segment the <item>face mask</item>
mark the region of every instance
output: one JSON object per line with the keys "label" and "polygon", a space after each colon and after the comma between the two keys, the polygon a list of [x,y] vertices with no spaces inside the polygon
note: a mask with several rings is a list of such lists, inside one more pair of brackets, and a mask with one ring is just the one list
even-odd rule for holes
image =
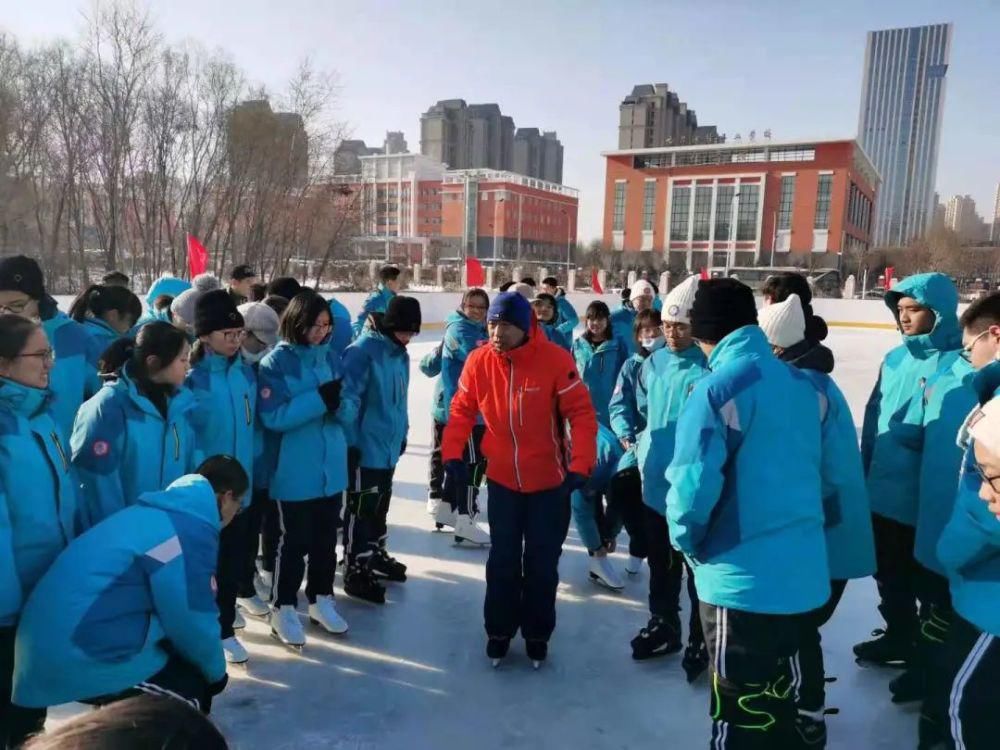
{"label": "face mask", "polygon": [[268,347],[255,354],[246,351],[245,349],[241,348],[241,355],[245,363],[252,365],[259,363],[271,350],[271,347]]}
{"label": "face mask", "polygon": [[652,352],[660,348],[664,345],[665,341],[662,337],[644,337],[640,339],[641,346],[648,351]]}

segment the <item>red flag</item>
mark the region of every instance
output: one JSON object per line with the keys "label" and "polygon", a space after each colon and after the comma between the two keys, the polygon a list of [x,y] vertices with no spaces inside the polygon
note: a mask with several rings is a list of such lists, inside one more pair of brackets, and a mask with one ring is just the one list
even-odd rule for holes
{"label": "red flag", "polygon": [[702,267],[700,271],[700,279],[703,280],[709,280],[710,277],[706,268]]}
{"label": "red flag", "polygon": [[481,287],[485,284],[485,272],[483,267],[479,260],[471,257],[466,259],[466,284],[468,288]]}
{"label": "red flag", "polygon": [[598,294],[603,294],[604,292],[599,278],[599,274],[596,268],[592,270],[591,286],[594,292]]}
{"label": "red flag", "polygon": [[209,258],[208,251],[200,242],[197,238],[192,235],[187,235],[188,265],[191,279],[207,270]]}
{"label": "red flag", "polygon": [[894,277],[894,270],[895,270],[893,266],[886,266],[884,276],[885,276],[884,287],[887,291],[892,288],[892,284]]}

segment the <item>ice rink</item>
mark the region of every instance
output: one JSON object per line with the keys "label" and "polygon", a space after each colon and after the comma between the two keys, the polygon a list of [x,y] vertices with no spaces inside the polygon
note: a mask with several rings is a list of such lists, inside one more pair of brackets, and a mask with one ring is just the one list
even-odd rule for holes
{"label": "ice rink", "polygon": [[[588,582],[586,552],[572,526],[562,559],[557,624],[548,661],[537,673],[523,654],[523,642],[516,641],[507,660],[495,671],[485,655],[482,615],[486,550],[453,546],[451,534],[435,533],[425,506],[433,382],[418,372],[417,361],[437,343],[428,335],[412,343],[409,449],[397,472],[390,517],[390,551],[409,566],[409,581],[390,585],[386,606],[369,605],[345,596],[336,577],[338,607],[351,626],[347,636],[331,637],[306,624],[309,642],[300,655],[272,640],[267,624],[250,619],[242,638],[252,657],[247,667],[230,668],[230,687],[216,701],[212,715],[236,748],[335,748],[347,750],[555,749],[703,748],[708,744],[708,684],[705,677],[688,686],[677,655],[642,663],[632,661],[629,641],[646,621],[647,568],[629,581],[625,591],[617,595]],[[828,690],[828,705],[842,712],[828,719],[830,747],[864,750],[915,748],[917,710],[891,705],[887,684],[896,671],[857,667],[850,648],[880,624],[872,581],[852,582],[836,614],[823,633],[829,675],[838,679]],[[895,332],[834,328],[827,342],[838,356],[835,377],[850,401],[858,424],[882,355],[899,340]],[[69,706],[54,710],[56,719],[80,708]],[[619,553],[613,558],[620,568],[625,558]]]}

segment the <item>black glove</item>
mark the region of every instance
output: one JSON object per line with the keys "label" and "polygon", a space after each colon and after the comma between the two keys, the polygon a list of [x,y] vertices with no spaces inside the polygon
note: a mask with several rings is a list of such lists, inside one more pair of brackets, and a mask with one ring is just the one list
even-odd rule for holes
{"label": "black glove", "polygon": [[452,459],[444,463],[443,468],[447,478],[461,487],[468,485],[469,481],[468,468],[464,460],[460,459]]}
{"label": "black glove", "polygon": [[568,472],[564,481],[564,485],[569,493],[582,489],[587,483],[589,480],[587,476],[574,472]]}
{"label": "black glove", "polygon": [[209,685],[207,689],[209,696],[215,696],[223,692],[227,685],[228,681],[228,675],[226,672],[221,679]]}
{"label": "black glove", "polygon": [[408,443],[406,439],[404,438],[401,444],[400,451],[400,456],[402,456],[406,451]]}
{"label": "black glove", "polygon": [[317,388],[329,412],[336,412],[340,405],[341,401],[340,397],[341,391],[341,381],[333,380],[322,384]]}

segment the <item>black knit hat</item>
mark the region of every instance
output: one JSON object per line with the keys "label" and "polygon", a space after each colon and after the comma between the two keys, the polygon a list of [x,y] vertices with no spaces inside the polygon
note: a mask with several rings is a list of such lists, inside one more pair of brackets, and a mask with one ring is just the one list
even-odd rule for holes
{"label": "black knit hat", "polygon": [[415,298],[397,295],[391,299],[383,318],[382,325],[385,330],[390,331],[419,333],[422,321],[419,301]]}
{"label": "black knit hat", "polygon": [[0,291],[21,291],[32,299],[39,300],[45,296],[44,279],[41,269],[34,259],[24,255],[18,255],[0,259]]}
{"label": "black knit hat", "polygon": [[282,297],[289,301],[297,295],[302,289],[301,285],[294,277],[279,277],[274,279],[268,284],[267,289],[268,294]]}
{"label": "black knit hat", "polygon": [[752,290],[746,285],[735,279],[723,278],[700,281],[690,310],[691,332],[694,339],[710,343],[717,343],[730,333],[744,326],[758,324],[755,299]]}
{"label": "black knit hat", "polygon": [[200,336],[207,335],[217,331],[244,327],[244,320],[228,291],[224,290],[213,290],[202,295],[197,301],[195,307],[194,321],[195,335]]}

